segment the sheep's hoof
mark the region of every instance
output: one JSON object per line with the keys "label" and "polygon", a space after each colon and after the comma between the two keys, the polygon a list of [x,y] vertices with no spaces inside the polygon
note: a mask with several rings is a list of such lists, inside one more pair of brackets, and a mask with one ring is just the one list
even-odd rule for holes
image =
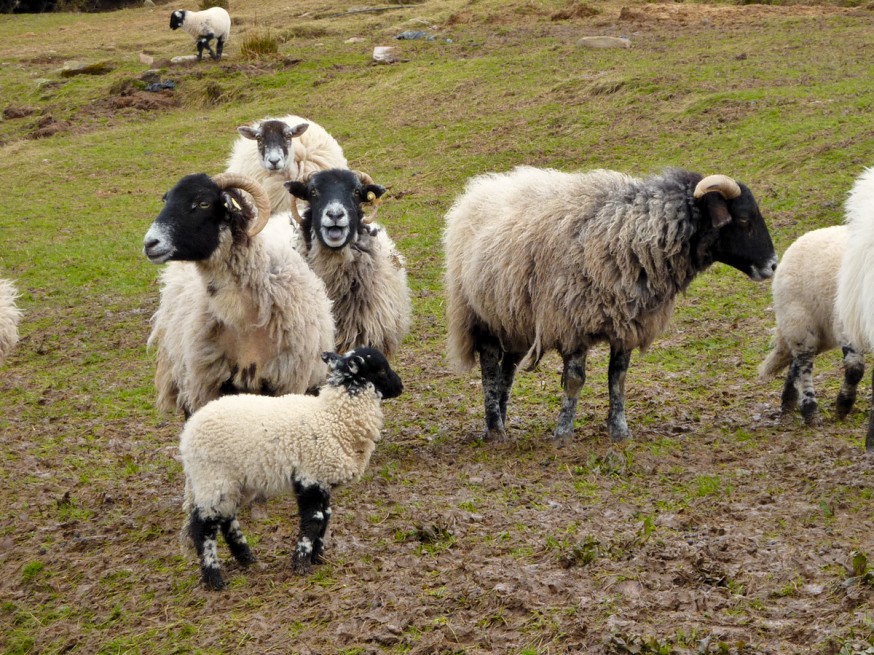
{"label": "sheep's hoof", "polygon": [[843,420],[849,415],[854,405],[856,398],[839,394],[836,403],[835,415],[837,420]]}
{"label": "sheep's hoof", "polygon": [[483,434],[482,439],[488,442],[501,442],[505,441],[509,438],[505,429],[495,428],[491,428],[486,430]]}
{"label": "sheep's hoof", "polygon": [[205,586],[210,590],[219,591],[224,589],[227,585],[223,578],[218,568],[210,568],[212,569],[202,571],[202,579]]}
{"label": "sheep's hoof", "polygon": [[308,575],[312,567],[309,555],[308,553],[305,557],[294,556],[292,560],[292,568],[296,574],[303,576]]}
{"label": "sheep's hoof", "polygon": [[612,443],[617,443],[625,440],[630,437],[630,432],[626,426],[617,427],[612,425],[608,427],[608,432]]}

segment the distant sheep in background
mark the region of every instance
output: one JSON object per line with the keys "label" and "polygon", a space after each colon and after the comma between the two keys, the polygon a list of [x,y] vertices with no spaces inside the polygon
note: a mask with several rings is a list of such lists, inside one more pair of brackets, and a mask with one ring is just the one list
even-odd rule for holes
{"label": "distant sheep in background", "polygon": [[255,561],[237,520],[238,509],[252,499],[295,492],[300,512],[300,534],[291,563],[298,573],[305,574],[312,564],[321,563],[325,536],[331,512],[330,494],[333,487],[359,479],[366,468],[383,428],[382,400],[399,396],[404,386],[381,352],[366,347],[341,355],[326,352],[322,355],[330,370],[327,382],[315,396],[289,394],[276,398],[243,395],[224,397],[208,404],[188,420],[179,439],[185,477],[186,528],[200,557],[202,580],[211,590],[224,588],[217,551],[217,535],[220,529],[235,559],[244,566]]}
{"label": "distant sheep in background", "polygon": [[[183,29],[196,39],[197,59],[202,61],[202,53],[204,49],[208,51],[212,59],[217,61],[221,59],[224,46],[230,36],[231,20],[227,11],[219,6],[200,11],[175,10],[170,16],[170,29],[175,30],[181,27]],[[211,39],[216,39],[216,49],[214,52],[210,44]]]}
{"label": "distant sheep in background", "polygon": [[14,283],[0,278],[0,364],[1,366],[19,340],[18,326],[22,313],[15,303],[18,294]]}
{"label": "distant sheep in background", "polygon": [[501,439],[506,437],[506,408],[516,367],[534,367],[547,350],[558,349],[563,359],[562,383],[564,395],[554,438],[563,441],[573,434],[577,398],[585,380],[585,364],[588,348],[604,340],[610,343],[608,432],[614,442],[629,437],[625,414],[625,377],[633,348],[646,349],[670,320],[676,296],[715,261],[724,262],[758,281],[772,276],[777,261],[770,235],[750,189],[723,175],[706,177],[676,168],[643,180],[609,170],[573,174],[520,166],[509,173],[473,177],[447,214],[445,231],[448,356],[461,372],[473,367],[479,354],[486,414],[486,439]]}
{"label": "distant sheep in background", "polygon": [[319,171],[334,168],[349,168],[342,149],[335,139],[318,123],[293,115],[288,115],[282,118],[266,118],[249,125],[236,128],[240,135],[234,144],[226,168],[227,172],[243,174],[257,180],[269,195],[272,213],[290,210],[291,198],[283,184],[287,181],[302,180]]}
{"label": "distant sheep in background", "polygon": [[299,224],[301,234],[296,247],[312,269],[324,282],[333,306],[337,351],[343,352],[359,346],[368,346],[378,349],[390,357],[397,351],[410,326],[412,310],[404,260],[384,229],[373,224],[376,210],[366,217],[360,205],[378,200],[386,190],[364,173],[347,170],[327,170],[311,175],[304,181],[287,181],[286,186],[292,195],[311,204],[301,217],[295,201],[291,203],[292,214]]}
{"label": "distant sheep in background", "polygon": [[[161,304],[153,317],[149,345],[157,347],[156,383],[159,407],[167,412],[179,407],[186,417],[218,396],[239,393],[274,395],[304,392],[321,384],[327,372],[320,353],[334,349],[334,329],[330,303],[323,282],[313,273],[293,246],[296,230],[288,213],[271,217],[266,195],[255,181],[242,176],[225,174],[212,179],[203,174],[183,177],[165,196],[166,203],[144,237],[144,253],[153,264],[167,263],[161,278]],[[256,217],[239,191],[252,194],[258,209]]]}
{"label": "distant sheep in background", "polygon": [[[870,352],[874,347],[874,167],[867,169],[857,178],[845,204],[845,217],[847,232],[847,244],[838,274],[836,309],[846,335],[851,342]],[[874,453],[874,410],[869,416],[866,440],[866,450]],[[872,392],[874,392],[874,378],[872,378]]]}
{"label": "distant sheep in background", "polygon": [[765,378],[775,374],[789,366],[782,395],[781,406],[784,416],[793,411],[799,403],[799,390],[801,394],[800,412],[807,425],[817,425],[820,421],[812,374],[814,358],[819,354],[840,346],[843,352],[844,378],[836,403],[836,415],[840,420],[848,415],[855,401],[857,386],[864,374],[864,350],[846,338],[835,305],[839,271],[848,240],[847,226],[833,226],[806,233],[791,244],[782,257],[772,282],[773,306],[777,325],[771,351],[759,368],[760,377]]}

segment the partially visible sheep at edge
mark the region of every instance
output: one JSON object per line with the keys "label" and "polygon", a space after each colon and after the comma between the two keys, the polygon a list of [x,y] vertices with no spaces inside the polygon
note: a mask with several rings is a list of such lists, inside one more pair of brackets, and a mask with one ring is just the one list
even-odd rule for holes
{"label": "partially visible sheep at edge", "polygon": [[447,214],[445,231],[448,356],[460,371],[471,369],[479,355],[483,386],[487,439],[505,439],[507,403],[516,368],[533,368],[547,350],[558,350],[563,359],[563,400],[553,437],[561,443],[573,434],[577,397],[584,383],[587,349],[605,340],[610,344],[608,433],[615,442],[629,436],[624,407],[624,382],[633,348],[646,349],[671,319],[676,294],[685,290],[697,274],[718,260],[742,271],[755,281],[771,277],[777,261],[770,235],[750,189],[725,176],[706,176],[673,168],[643,180],[606,169],[577,174],[520,166],[510,172],[473,177]]}
{"label": "partially visible sheep at edge", "polygon": [[[865,170],[856,180],[845,203],[845,219],[848,236],[847,245],[838,275],[836,307],[838,316],[843,325],[845,334],[850,341],[866,351],[871,351],[874,346],[874,279],[874,166]],[[869,415],[865,446],[868,452],[874,452],[874,410]],[[874,392],[874,377],[872,377],[872,392]]]}
{"label": "partially visible sheep at edge", "polygon": [[349,168],[342,149],[335,139],[319,124],[296,115],[288,115],[282,118],[267,118],[237,128],[240,135],[234,143],[226,168],[227,172],[243,174],[252,177],[262,185],[270,198],[273,213],[290,210],[290,195],[283,185],[287,181],[304,179],[318,171],[335,168]]}
{"label": "partially visible sheep at edge", "polygon": [[386,190],[364,173],[347,170],[329,170],[313,174],[304,181],[287,182],[286,186],[292,195],[310,203],[302,217],[293,201],[292,214],[300,226],[301,234],[297,247],[311,268],[324,282],[333,304],[337,351],[344,352],[358,346],[371,346],[391,357],[398,349],[410,327],[412,308],[404,260],[384,228],[373,223],[376,209],[369,216],[364,214],[361,204],[377,202]]}
{"label": "partially visible sheep at edge", "polygon": [[0,365],[2,365],[18,342],[19,338],[18,325],[23,312],[15,305],[18,294],[14,283],[8,280],[0,279]]}
{"label": "partially visible sheep at edge", "polygon": [[217,551],[217,534],[220,529],[234,557],[243,566],[255,561],[236,518],[239,507],[255,498],[295,492],[299,508],[300,533],[291,563],[298,573],[305,574],[312,564],[321,563],[327,526],[331,515],[330,494],[334,486],[356,480],[362,475],[381,436],[384,419],[380,400],[399,396],[404,386],[381,352],[364,347],[341,356],[326,352],[323,356],[331,371],[318,396],[289,395],[273,398],[245,395],[224,397],[206,405],[186,422],[180,438],[180,449],[185,475],[184,508],[187,522],[182,534],[190,535],[199,556],[203,583],[212,590],[224,588]]}
{"label": "partially visible sheep at edge", "polygon": [[[217,61],[221,59],[224,47],[229,37],[231,25],[231,20],[227,11],[220,7],[213,7],[200,11],[178,10],[172,12],[170,19],[170,29],[175,30],[181,27],[183,29],[196,39],[197,55],[198,61],[202,60],[202,55],[204,48],[208,51],[212,59]],[[210,44],[211,39],[216,39],[216,49],[214,52]]]}
{"label": "partially visible sheep at edge", "polygon": [[815,230],[802,235],[785,250],[772,282],[772,294],[776,325],[771,351],[759,367],[760,378],[765,379],[789,367],[781,398],[781,409],[784,416],[792,412],[800,404],[800,412],[806,424],[817,425],[821,422],[813,382],[813,362],[817,355],[840,346],[843,353],[844,379],[836,401],[836,418],[843,419],[848,415],[856,399],[857,386],[864,373],[864,351],[845,336],[835,305],[839,270],[848,240],[847,226],[838,225]]}
{"label": "partially visible sheep at edge", "polygon": [[[287,214],[270,217],[267,196],[255,181],[241,176],[221,175],[211,179],[203,174],[185,176],[165,195],[165,205],[144,237],[144,253],[153,264],[168,263],[161,276],[161,298],[148,343],[157,349],[156,383],[159,408],[169,411],[181,409],[187,417],[209,401],[226,394],[249,393],[272,395],[304,392],[321,384],[327,372],[320,353],[333,349],[334,333],[331,305],[322,282],[293,248],[294,229]],[[252,219],[253,213],[238,190],[252,194],[257,204],[257,217]]]}

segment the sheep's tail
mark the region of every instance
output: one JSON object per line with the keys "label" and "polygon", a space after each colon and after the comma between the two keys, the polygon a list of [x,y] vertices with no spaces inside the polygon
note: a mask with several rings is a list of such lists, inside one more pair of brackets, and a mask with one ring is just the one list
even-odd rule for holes
{"label": "sheep's tail", "polygon": [[759,378],[763,380],[767,379],[775,375],[787,367],[792,362],[792,354],[785,340],[780,333],[778,329],[774,337],[771,351],[765,359],[760,365],[758,371]]}

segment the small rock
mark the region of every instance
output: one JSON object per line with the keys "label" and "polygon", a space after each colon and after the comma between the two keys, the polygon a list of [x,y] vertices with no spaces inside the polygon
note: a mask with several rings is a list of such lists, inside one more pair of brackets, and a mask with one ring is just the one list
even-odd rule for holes
{"label": "small rock", "polygon": [[154,57],[151,56],[144,53],[139,53],[139,61],[147,66],[151,66],[154,62]]}
{"label": "small rock", "polygon": [[174,57],[170,60],[171,64],[179,64],[193,62],[197,61],[197,55],[187,55],[185,56],[180,56]]}
{"label": "small rock", "polygon": [[399,62],[398,55],[398,51],[396,48],[389,46],[376,46],[373,51],[373,61],[377,63],[385,63],[387,64]]}
{"label": "small rock", "polygon": [[631,44],[629,39],[621,37],[599,36],[593,36],[589,37],[583,37],[577,41],[577,46],[591,48],[629,48]]}
{"label": "small rock", "polygon": [[352,37],[344,41],[344,43],[351,44],[364,42],[366,40],[362,37]]}

